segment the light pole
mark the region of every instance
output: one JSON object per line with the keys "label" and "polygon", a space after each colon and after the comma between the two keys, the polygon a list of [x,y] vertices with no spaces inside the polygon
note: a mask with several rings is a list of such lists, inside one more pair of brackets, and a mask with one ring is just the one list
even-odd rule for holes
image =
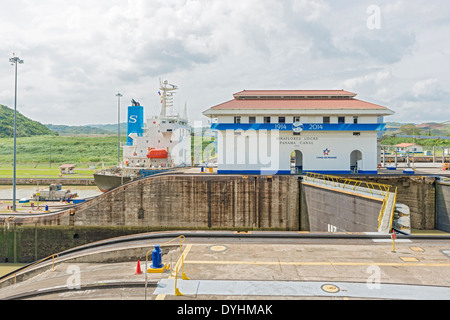
{"label": "light pole", "polygon": [[15,213],[16,209],[16,120],[17,98],[17,63],[22,64],[25,62],[22,60],[13,53],[13,57],[9,59],[9,63],[10,62],[15,65],[15,93],[14,114],[14,150],[13,167],[14,165],[13,174],[13,210]]}
{"label": "light pole", "polygon": [[123,95],[119,92],[115,95],[118,97],[118,167],[120,164],[120,99]]}

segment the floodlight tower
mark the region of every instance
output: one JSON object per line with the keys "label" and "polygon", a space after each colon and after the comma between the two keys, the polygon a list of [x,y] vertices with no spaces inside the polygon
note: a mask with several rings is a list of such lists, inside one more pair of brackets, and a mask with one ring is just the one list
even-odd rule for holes
{"label": "floodlight tower", "polygon": [[13,211],[16,212],[16,120],[17,98],[17,63],[22,64],[25,62],[22,60],[13,53],[13,57],[9,59],[10,64],[11,62],[15,67],[15,92],[14,113],[14,146],[13,167],[14,165],[13,174]]}

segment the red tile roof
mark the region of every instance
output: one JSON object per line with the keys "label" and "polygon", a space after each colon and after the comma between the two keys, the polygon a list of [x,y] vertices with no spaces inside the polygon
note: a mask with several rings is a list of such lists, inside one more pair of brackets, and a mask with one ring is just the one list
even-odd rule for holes
{"label": "red tile roof", "polygon": [[349,97],[353,97],[357,95],[354,93],[342,90],[243,90],[243,91],[236,93],[233,95],[235,98],[251,96],[299,96],[303,97],[312,96],[337,96],[341,97],[344,96]]}
{"label": "red tile roof", "polygon": [[401,143],[394,146],[397,147],[402,148],[407,147],[414,146],[417,144],[409,143]]}
{"label": "red tile roof", "polygon": [[76,166],[75,164],[66,164],[59,166],[59,168],[72,168]]}
{"label": "red tile roof", "polygon": [[385,107],[360,100],[354,99],[241,99],[235,99],[210,108],[213,110],[247,109],[294,109],[307,110],[318,109],[351,110],[383,110],[388,111],[389,109]]}

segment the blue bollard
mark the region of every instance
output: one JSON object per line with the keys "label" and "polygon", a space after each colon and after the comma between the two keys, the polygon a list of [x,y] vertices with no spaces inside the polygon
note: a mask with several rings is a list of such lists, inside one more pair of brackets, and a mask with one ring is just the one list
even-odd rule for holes
{"label": "blue bollard", "polygon": [[48,205],[45,206],[45,211],[48,211]]}
{"label": "blue bollard", "polygon": [[152,252],[152,263],[151,268],[155,269],[159,269],[163,267],[163,266],[161,263],[162,259],[162,255],[161,250],[159,245],[155,245],[155,249]]}

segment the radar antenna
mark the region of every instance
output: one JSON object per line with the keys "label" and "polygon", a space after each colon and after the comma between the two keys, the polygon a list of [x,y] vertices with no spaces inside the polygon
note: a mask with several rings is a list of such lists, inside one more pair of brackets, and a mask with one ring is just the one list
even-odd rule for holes
{"label": "radar antenna", "polygon": [[167,108],[172,108],[173,106],[173,97],[175,93],[175,91],[179,88],[175,85],[171,84],[170,85],[166,79],[162,83],[160,79],[160,91],[162,107],[161,108],[161,112],[160,116],[164,119],[167,115]]}

